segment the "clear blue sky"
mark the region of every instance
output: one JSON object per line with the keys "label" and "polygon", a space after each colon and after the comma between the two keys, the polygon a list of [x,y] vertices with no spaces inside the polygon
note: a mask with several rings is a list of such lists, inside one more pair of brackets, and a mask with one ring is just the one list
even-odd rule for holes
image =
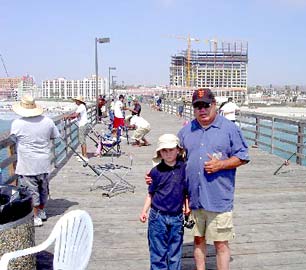
{"label": "clear blue sky", "polygon": [[[116,75],[119,82],[142,84],[168,84],[170,56],[187,47],[187,41],[166,37],[170,35],[191,36],[202,40],[214,38],[221,40],[246,40],[249,45],[249,85],[260,84],[306,84],[306,0],[174,0],[27,0],[0,0],[0,53],[3,57],[10,76],[33,75],[39,85],[42,80],[63,77],[70,79],[81,79],[95,73],[94,37],[110,37],[111,43],[98,45],[99,75],[108,76],[108,66],[117,66],[117,71],[112,71],[112,75]],[[196,49],[208,49],[208,45],[203,42],[192,46]],[[6,76],[1,62],[0,77]]]}

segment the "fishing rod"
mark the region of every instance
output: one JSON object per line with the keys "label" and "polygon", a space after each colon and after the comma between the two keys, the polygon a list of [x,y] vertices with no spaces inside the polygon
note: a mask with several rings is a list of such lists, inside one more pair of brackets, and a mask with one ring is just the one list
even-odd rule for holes
{"label": "fishing rod", "polygon": [[[295,152],[291,154],[289,158],[284,161],[281,165],[273,174],[273,175],[277,175],[277,174],[281,169],[283,166],[288,166],[289,164],[290,159],[295,155],[296,155],[296,152]],[[303,143],[303,146],[306,142],[305,140]]]}
{"label": "fishing rod", "polygon": [[88,167],[98,176],[100,176],[100,172],[93,166],[89,164],[89,162],[84,159],[83,156],[78,153],[70,144],[66,143],[62,137],[59,137],[64,144],[64,145],[66,148],[69,147],[83,162],[83,167],[89,166]]}
{"label": "fishing rod", "polygon": [[93,166],[89,164],[89,162],[84,159],[82,155],[81,155],[75,150],[73,146],[72,146],[63,139],[65,130],[66,130],[65,121],[63,120],[61,120],[59,125],[59,129],[61,136],[59,138],[63,143],[66,149],[68,146],[83,162],[83,167],[89,166],[88,167],[98,176],[100,175],[99,171]]}
{"label": "fishing rod", "polygon": [[280,171],[283,166],[288,166],[289,164],[289,160],[297,153],[295,152],[293,153],[292,154],[292,155],[282,163],[280,167],[272,174],[275,175]]}

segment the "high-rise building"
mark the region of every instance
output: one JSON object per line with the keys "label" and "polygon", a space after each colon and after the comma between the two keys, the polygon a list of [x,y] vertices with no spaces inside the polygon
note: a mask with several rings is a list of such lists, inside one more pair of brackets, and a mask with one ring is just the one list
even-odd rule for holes
{"label": "high-rise building", "polygon": [[[70,99],[79,95],[83,96],[87,101],[96,101],[96,78],[94,74],[91,78],[85,78],[82,80],[68,80],[64,78],[60,78],[52,80],[46,80],[42,82],[42,97],[45,98],[66,99]],[[104,78],[98,77],[98,95],[104,95],[109,92],[107,90],[108,85],[107,80]]]}
{"label": "high-rise building", "polygon": [[215,40],[212,47],[207,51],[199,51],[191,50],[189,53],[187,49],[177,55],[171,56],[170,77],[170,91],[176,91],[176,89],[190,89],[190,90],[201,87],[209,88],[214,92],[217,97],[233,97],[236,101],[241,102],[245,100],[247,89],[248,52],[248,46],[247,42],[240,41],[230,42],[223,42],[219,45]]}
{"label": "high-rise building", "polygon": [[13,78],[8,77],[6,78],[0,78],[0,97],[6,99],[19,99],[22,95],[26,94],[30,94],[34,96],[35,97],[37,97],[37,87],[34,80],[32,76],[28,75],[25,75],[25,76]]}

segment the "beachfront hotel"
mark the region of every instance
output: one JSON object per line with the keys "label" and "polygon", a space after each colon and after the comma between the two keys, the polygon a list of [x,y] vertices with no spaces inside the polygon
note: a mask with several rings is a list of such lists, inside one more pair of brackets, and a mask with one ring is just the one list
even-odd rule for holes
{"label": "beachfront hotel", "polygon": [[198,51],[187,49],[175,55],[171,56],[170,75],[170,82],[169,95],[174,97],[184,93],[188,96],[195,88],[204,87],[210,88],[218,98],[222,97],[224,100],[228,97],[233,97],[236,101],[240,103],[245,101],[247,90],[248,52],[248,46],[247,42],[240,41],[228,42],[222,42],[219,44],[215,39],[210,42],[210,49],[206,51]]}
{"label": "beachfront hotel", "polygon": [[[96,77],[97,76],[93,75],[89,78],[85,78],[82,80],[68,80],[64,78],[59,78],[51,80],[44,80],[42,83],[42,97],[48,99],[52,98],[53,99],[70,99],[79,95],[83,96],[87,101],[96,101]],[[104,78],[98,76],[98,95],[104,95],[108,93],[108,81]]]}
{"label": "beachfront hotel", "polygon": [[37,86],[35,83],[33,76],[27,74],[21,77],[14,77],[0,78],[0,99],[16,100],[20,98],[22,96],[26,94],[30,94],[35,97],[39,97],[39,91]]}

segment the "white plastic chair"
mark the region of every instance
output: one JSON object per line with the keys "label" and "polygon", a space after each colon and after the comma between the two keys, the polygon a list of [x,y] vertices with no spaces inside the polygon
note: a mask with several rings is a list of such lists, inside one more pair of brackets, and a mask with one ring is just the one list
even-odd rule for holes
{"label": "white plastic chair", "polygon": [[72,270],[85,269],[88,264],[92,252],[93,236],[93,226],[91,218],[87,212],[82,210],[74,210],[67,213],[58,220],[49,237],[44,242],[37,246],[28,248],[23,250],[19,250],[7,253],[3,255],[0,261],[0,270],[6,270],[10,260],[19,257],[39,252],[45,249],[55,242],[54,250],[53,269],[55,270],[59,269]]}

